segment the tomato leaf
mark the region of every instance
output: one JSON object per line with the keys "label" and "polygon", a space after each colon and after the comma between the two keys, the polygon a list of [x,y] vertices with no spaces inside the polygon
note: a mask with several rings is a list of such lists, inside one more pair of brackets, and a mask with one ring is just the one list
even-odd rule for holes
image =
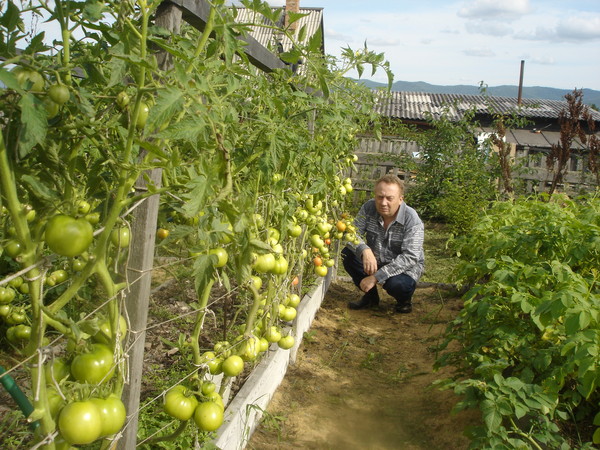
{"label": "tomato leaf", "polygon": [[103,12],[106,8],[102,2],[96,1],[87,1],[83,9],[83,17],[93,22],[96,22],[102,19],[103,15]]}
{"label": "tomato leaf", "polygon": [[172,87],[168,87],[159,91],[155,105],[150,109],[150,113],[148,119],[148,123],[151,129],[158,129],[166,122],[173,118],[182,108],[184,101],[183,93],[178,89]]}
{"label": "tomato leaf", "polygon": [[21,126],[19,138],[19,155],[22,159],[31,151],[34,146],[42,143],[45,138],[47,130],[47,122],[46,113],[43,104],[33,95],[29,93],[25,93],[19,102],[19,106],[21,109]]}
{"label": "tomato leaf", "polygon": [[22,22],[19,9],[12,1],[8,1],[5,13],[0,18],[0,25],[6,28],[6,31],[11,32],[15,30]]}
{"label": "tomato leaf", "polygon": [[60,197],[57,192],[49,188],[45,184],[41,183],[39,179],[27,174],[22,176],[21,181],[27,186],[29,191],[36,197],[41,200],[45,202],[53,203],[60,199]]}

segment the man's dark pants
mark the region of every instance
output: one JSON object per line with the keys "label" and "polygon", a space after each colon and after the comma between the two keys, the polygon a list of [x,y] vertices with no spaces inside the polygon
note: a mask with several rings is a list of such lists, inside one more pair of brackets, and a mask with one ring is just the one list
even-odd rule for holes
{"label": "man's dark pants", "polygon": [[[388,278],[383,285],[383,289],[391,296],[396,299],[398,306],[411,305],[413,294],[416,288],[416,281],[405,273]],[[346,271],[351,277],[355,285],[360,288],[360,283],[363,278],[367,277],[362,261],[357,258],[354,252],[346,247],[341,252],[343,259],[343,265]],[[366,294],[372,300],[378,299],[377,285]]]}

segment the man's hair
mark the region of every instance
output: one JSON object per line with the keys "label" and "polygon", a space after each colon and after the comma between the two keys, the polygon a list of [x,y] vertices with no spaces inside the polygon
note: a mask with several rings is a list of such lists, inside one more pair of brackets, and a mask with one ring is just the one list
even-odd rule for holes
{"label": "man's hair", "polygon": [[375,186],[376,187],[381,183],[392,184],[396,184],[399,188],[400,197],[404,195],[404,183],[398,176],[391,174],[386,174],[380,178],[376,181]]}

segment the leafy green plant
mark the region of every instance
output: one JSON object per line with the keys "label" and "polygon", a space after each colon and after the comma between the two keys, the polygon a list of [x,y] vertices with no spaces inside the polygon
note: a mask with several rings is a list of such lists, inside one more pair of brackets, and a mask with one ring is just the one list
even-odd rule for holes
{"label": "leafy green plant", "polygon": [[421,151],[415,186],[411,189],[407,199],[420,213],[426,219],[446,222],[457,232],[468,230],[476,220],[495,194],[487,151],[476,143],[473,138],[473,112],[467,112],[463,118],[457,122],[450,120],[446,111],[440,118],[429,118],[430,128],[416,135]]}
{"label": "leafy green plant", "polygon": [[[504,445],[537,448],[546,445],[556,448],[567,445],[590,449],[592,434],[580,437],[564,434],[561,425],[571,421],[580,426],[590,425],[598,409],[600,395],[597,383],[600,367],[597,363],[600,338],[600,299],[598,263],[600,259],[600,226],[598,219],[600,204],[596,198],[573,201],[563,196],[548,203],[531,199],[497,203],[468,236],[456,239],[453,244],[463,261],[459,269],[460,281],[473,286],[464,296],[464,307],[459,317],[450,324],[437,366],[456,366],[459,375],[445,385],[466,398],[458,407],[480,407],[485,425],[474,433],[473,447]],[[458,350],[449,350],[447,346],[452,340],[460,343]]]}

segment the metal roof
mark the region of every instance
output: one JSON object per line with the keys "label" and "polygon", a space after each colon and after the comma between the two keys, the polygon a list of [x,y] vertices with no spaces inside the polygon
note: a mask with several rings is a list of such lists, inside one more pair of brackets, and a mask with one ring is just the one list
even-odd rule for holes
{"label": "metal roof", "polygon": [[[376,94],[379,99],[376,106],[376,111],[380,114],[390,117],[408,120],[422,121],[427,120],[430,114],[435,118],[439,118],[445,112],[450,120],[460,120],[467,111],[475,109],[476,113],[485,115],[498,114],[508,114],[515,113],[522,117],[533,119],[557,119],[560,112],[567,108],[567,101],[536,99],[522,99],[520,108],[516,98],[498,97],[479,95],[449,94],[442,94],[411,92],[400,92],[396,91],[387,93],[375,90]],[[600,112],[590,109],[594,121],[600,121]]]}
{"label": "metal roof", "polygon": [[[236,22],[247,24],[251,27],[250,35],[266,48],[276,53],[278,52],[278,42],[281,43],[283,51],[287,51],[291,48],[292,44],[291,40],[284,35],[276,33],[272,26],[283,28],[283,23],[285,15],[282,7],[278,8],[272,8],[272,11],[282,10],[278,23],[274,24],[270,20],[250,9],[242,7],[236,7],[237,11]],[[306,15],[295,22],[297,32],[306,26],[306,40],[310,39],[319,29],[323,30],[323,8],[304,8],[300,7],[298,13]]]}

